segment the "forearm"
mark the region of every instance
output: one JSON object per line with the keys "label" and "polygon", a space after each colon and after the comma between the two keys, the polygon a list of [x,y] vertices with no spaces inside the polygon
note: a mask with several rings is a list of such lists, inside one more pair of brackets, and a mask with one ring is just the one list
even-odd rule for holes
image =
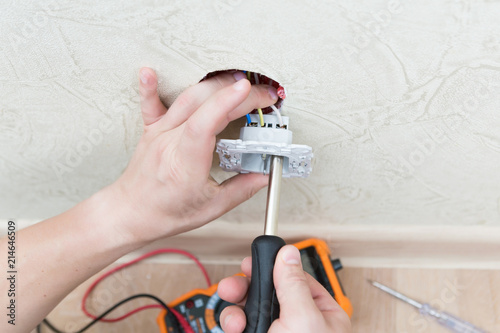
{"label": "forearm", "polygon": [[[8,324],[4,319],[0,325],[2,332],[27,332],[32,329],[70,292],[84,281],[123,255],[144,245],[134,240],[132,236],[119,227],[121,221],[128,218],[123,207],[116,206],[112,187],[108,187],[64,213],[22,230],[17,233],[18,244],[17,263],[18,270],[16,315],[16,326]],[[7,245],[7,239],[3,238],[0,242],[0,248],[4,249]],[[1,280],[2,290],[6,290],[6,279]],[[1,297],[7,297],[3,291]]]}
{"label": "forearm", "polygon": [[[275,89],[265,85],[251,85],[243,72],[230,72],[208,79],[184,92],[168,111],[160,101],[157,91],[157,76],[151,69],[143,68],[140,75],[141,110],[144,123],[144,133],[124,174],[113,184],[65,213],[21,231],[17,234],[18,249],[16,266],[18,273],[16,292],[17,303],[16,312],[16,326],[8,325],[6,320],[0,323],[0,332],[11,331],[27,332],[38,324],[68,293],[85,280],[123,255],[159,238],[166,237],[197,228],[222,215],[250,197],[267,184],[267,177],[263,175],[239,175],[219,184],[209,176],[216,136],[231,121],[241,117],[255,109],[266,107],[277,102],[278,98]],[[8,280],[0,280],[0,290],[6,290]],[[7,304],[7,293],[2,291],[1,304]],[[0,241],[0,248],[7,248],[7,238]]]}

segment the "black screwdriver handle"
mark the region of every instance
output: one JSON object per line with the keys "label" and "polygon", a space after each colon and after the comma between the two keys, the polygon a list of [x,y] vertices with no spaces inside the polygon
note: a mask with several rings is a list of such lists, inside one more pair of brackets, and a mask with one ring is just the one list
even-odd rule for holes
{"label": "black screwdriver handle", "polygon": [[252,257],[252,272],[245,310],[247,325],[243,333],[266,333],[273,321],[279,317],[279,304],[276,295],[273,279],[273,271],[276,258],[278,252],[286,243],[281,237],[264,235],[256,238],[253,242],[251,247]]}

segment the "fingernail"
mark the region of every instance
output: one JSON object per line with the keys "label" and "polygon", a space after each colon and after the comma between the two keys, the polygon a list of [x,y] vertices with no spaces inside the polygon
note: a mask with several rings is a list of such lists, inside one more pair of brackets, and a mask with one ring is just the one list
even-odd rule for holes
{"label": "fingernail", "polygon": [[273,100],[277,100],[278,98],[277,92],[275,88],[271,87],[269,87],[268,90],[268,92],[270,96]]}
{"label": "fingernail", "polygon": [[148,81],[150,76],[148,72],[146,71],[148,70],[141,70],[139,74],[141,82],[146,85],[148,84]]}
{"label": "fingernail", "polygon": [[233,77],[237,80],[235,81],[239,81],[246,78],[246,75],[243,73],[238,71],[233,74]]}
{"label": "fingernail", "polygon": [[282,259],[286,264],[291,265],[299,265],[301,258],[300,260],[300,255],[299,251],[296,247],[292,245],[293,246],[288,246],[283,250]]}
{"label": "fingernail", "polygon": [[234,89],[240,91],[238,90],[243,90],[247,83],[246,84],[246,80],[240,80],[233,84]]}
{"label": "fingernail", "polygon": [[224,323],[227,328],[227,326],[228,324],[233,316],[234,315],[230,314],[225,318]]}

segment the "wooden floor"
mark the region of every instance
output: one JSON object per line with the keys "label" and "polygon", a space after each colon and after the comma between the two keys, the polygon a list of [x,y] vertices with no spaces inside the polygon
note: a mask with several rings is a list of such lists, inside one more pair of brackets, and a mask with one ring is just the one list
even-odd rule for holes
{"label": "wooden floor", "polygon": [[[374,333],[450,332],[434,322],[424,318],[412,307],[393,298],[368,284],[365,279],[371,279],[385,284],[401,292],[420,300],[429,302],[433,305],[470,321],[490,332],[500,332],[500,271],[492,270],[458,270],[386,268],[352,268],[347,267],[338,273],[347,295],[352,301],[354,312],[352,319],[353,332]],[[100,284],[89,302],[89,309],[98,314],[116,302],[130,295],[144,292],[156,295],[168,303],[177,297],[195,288],[205,288],[206,284],[197,267],[191,264],[140,263],[121,272]],[[65,298],[64,300],[48,317],[58,329],[71,332],[83,327],[89,320],[80,311],[80,302],[84,291],[93,280],[92,278]],[[152,309],[144,311],[117,323],[98,323],[86,332],[159,332],[155,320],[159,310]],[[235,265],[207,265],[207,269],[214,282],[224,277],[239,272],[239,267]],[[118,315],[139,305],[150,304],[149,300],[138,300],[117,310],[113,315]],[[41,332],[51,332],[45,326]]]}

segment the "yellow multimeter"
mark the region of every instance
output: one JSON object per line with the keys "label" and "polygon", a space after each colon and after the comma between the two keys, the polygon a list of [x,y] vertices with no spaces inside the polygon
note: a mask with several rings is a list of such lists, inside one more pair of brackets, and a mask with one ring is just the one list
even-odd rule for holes
{"label": "yellow multimeter", "polygon": [[[346,297],[337,275],[337,271],[343,268],[339,259],[330,259],[330,251],[327,245],[324,241],[317,239],[309,239],[293,244],[300,250],[301,258],[304,270],[321,283],[350,317],[353,310],[350,300]],[[216,283],[207,289],[195,289],[180,297],[167,305],[174,309],[184,317],[196,333],[208,332],[213,333],[223,333],[219,323],[219,318],[223,309],[232,304],[223,300],[218,296],[217,289],[218,285]],[[160,333],[184,333],[172,316],[168,316],[167,310],[163,310],[157,317],[157,322],[160,328]]]}

